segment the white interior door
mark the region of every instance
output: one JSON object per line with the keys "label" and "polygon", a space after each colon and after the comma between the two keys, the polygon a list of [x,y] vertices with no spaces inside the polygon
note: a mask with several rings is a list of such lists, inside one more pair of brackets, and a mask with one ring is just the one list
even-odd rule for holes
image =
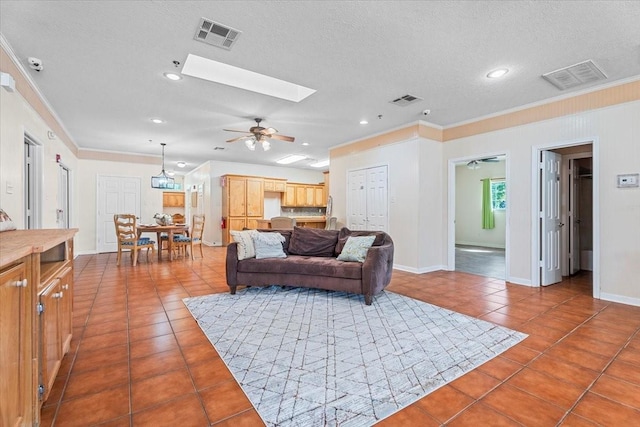
{"label": "white interior door", "polygon": [[372,169],[368,169],[366,174],[367,184],[367,195],[366,199],[367,205],[367,221],[366,225],[368,230],[378,230],[387,231],[387,166],[381,166]]}
{"label": "white interior door", "polygon": [[69,228],[70,224],[70,170],[60,163],[59,172],[59,183],[58,202],[57,215],[56,219],[58,228]]}
{"label": "white interior door", "polygon": [[380,166],[375,168],[363,169],[349,172],[348,177],[348,200],[347,227],[353,230],[376,230],[387,231],[388,215],[387,197],[388,193],[387,184],[387,166]]}
{"label": "white interior door", "polygon": [[136,177],[128,177],[98,176],[98,195],[97,200],[98,204],[97,213],[97,250],[99,253],[106,252],[115,252],[117,249],[117,239],[115,233],[115,228],[113,218],[114,214],[122,213],[135,214],[138,218],[140,215],[140,205],[141,179]]}
{"label": "white interior door", "polygon": [[541,207],[540,211],[541,225],[541,246],[542,250],[541,257],[541,285],[544,286],[560,282],[562,280],[561,267],[561,240],[560,229],[564,224],[561,223],[560,212],[560,177],[561,155],[548,151],[542,151],[541,176]]}
{"label": "white interior door", "polygon": [[569,223],[569,274],[576,274],[580,269],[580,212],[579,208],[580,186],[580,179],[578,175],[577,165],[575,159],[570,159],[570,174],[569,197],[569,213],[568,217]]}
{"label": "white interior door", "polygon": [[348,177],[348,209],[347,228],[354,230],[366,230],[367,209],[366,198],[366,170],[364,170],[350,171]]}

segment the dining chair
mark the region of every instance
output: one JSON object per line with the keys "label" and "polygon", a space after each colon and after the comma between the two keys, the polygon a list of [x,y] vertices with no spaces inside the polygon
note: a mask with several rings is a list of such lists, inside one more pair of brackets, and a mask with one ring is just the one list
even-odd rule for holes
{"label": "dining chair", "polygon": [[194,246],[198,245],[200,250],[201,257],[204,258],[202,247],[202,239],[205,222],[205,214],[195,214],[193,217],[189,235],[175,235],[173,239],[173,247],[179,252],[183,252],[184,257],[186,258],[186,248],[190,247],[190,254],[192,261],[194,258]]}
{"label": "dining chair", "polygon": [[325,230],[334,230],[336,229],[337,221],[337,217],[329,217],[331,218],[327,218],[325,228]]}
{"label": "dining chair", "polygon": [[291,230],[296,226],[296,219],[291,217],[279,216],[277,217],[273,217],[270,219],[271,227],[272,229]]}
{"label": "dining chair", "polygon": [[137,266],[138,254],[141,249],[147,249],[147,262],[149,262],[149,249],[151,249],[153,255],[155,255],[155,242],[149,238],[138,237],[136,226],[136,216],[132,214],[114,214],[114,222],[118,244],[117,261],[116,263],[119,267],[123,249],[130,250],[133,266]]}

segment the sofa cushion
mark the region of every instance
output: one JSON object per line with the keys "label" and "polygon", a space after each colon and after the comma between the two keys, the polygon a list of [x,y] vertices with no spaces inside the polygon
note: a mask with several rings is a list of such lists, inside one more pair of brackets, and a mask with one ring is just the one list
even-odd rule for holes
{"label": "sofa cushion", "polygon": [[237,250],[238,260],[241,260],[255,257],[255,248],[252,236],[258,231],[254,230],[249,230],[239,231],[231,230],[230,233],[234,241],[238,243]]}
{"label": "sofa cushion", "polygon": [[337,258],[339,261],[354,262],[364,262],[368,250],[372,245],[376,236],[371,235],[369,236],[350,236],[347,240],[341,252]]}
{"label": "sofa cushion", "polygon": [[294,231],[290,230],[285,230],[263,229],[257,229],[257,231],[262,233],[267,232],[272,232],[281,234],[285,239],[283,243],[282,244],[285,254],[288,254],[288,250],[291,238],[292,232]]}
{"label": "sofa cushion", "polygon": [[342,252],[343,248],[346,243],[347,239],[351,236],[365,236],[374,235],[375,239],[372,246],[380,246],[384,243],[385,237],[385,233],[381,231],[357,230],[350,230],[346,227],[344,227],[339,230],[338,241],[336,245],[335,254],[338,255]]}
{"label": "sofa cushion", "polygon": [[256,258],[258,259],[273,258],[286,258],[286,255],[283,250],[283,243],[286,239],[279,233],[265,233],[257,232],[252,237],[254,242]]}
{"label": "sofa cushion", "polygon": [[343,262],[331,257],[313,257],[294,255],[290,255],[286,258],[256,259],[247,259],[238,263],[237,271],[242,273],[281,274],[293,274],[304,275],[325,276],[358,280],[362,278],[362,263]]}
{"label": "sofa cushion", "polygon": [[338,237],[338,230],[329,230],[309,228],[299,227],[294,227],[288,250],[289,254],[299,255],[325,257],[333,257]]}

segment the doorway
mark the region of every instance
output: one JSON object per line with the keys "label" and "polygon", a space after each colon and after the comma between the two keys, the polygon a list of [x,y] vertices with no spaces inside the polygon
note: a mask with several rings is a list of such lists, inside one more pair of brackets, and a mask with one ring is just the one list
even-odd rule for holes
{"label": "doorway", "polygon": [[62,164],[60,164],[59,171],[58,207],[56,212],[57,216],[57,227],[65,229],[70,227],[71,219],[70,214],[71,198],[70,194],[71,184],[71,173],[70,169]]}
{"label": "doorway", "polygon": [[[534,148],[534,174],[532,200],[534,224],[533,238],[534,250],[532,281],[533,286],[545,286],[554,284],[569,276],[580,274],[590,278],[593,298],[599,298],[598,270],[599,266],[598,201],[597,181],[598,167],[598,140],[574,142]],[[550,197],[549,183],[557,180],[557,196]],[[555,178],[550,178],[548,165],[556,164]],[[554,219],[546,214],[554,212]]]}
{"label": "doorway", "polygon": [[43,181],[42,160],[43,156],[42,151],[42,146],[28,135],[24,134],[24,163],[23,167],[24,173],[24,229],[37,229],[41,228],[42,220],[41,216],[42,196],[42,179]]}
{"label": "doorway", "polygon": [[114,215],[121,213],[134,214],[139,218],[141,213],[141,178],[134,177],[98,176],[97,179],[97,231],[97,253],[114,252],[117,250],[117,239],[114,226]]}
{"label": "doorway", "polygon": [[506,271],[507,195],[506,170],[506,155],[486,155],[479,158],[467,159],[454,162],[453,181],[450,185],[450,200],[454,201],[453,217],[449,222],[452,228],[453,260],[450,264],[454,270],[503,280],[507,277]]}

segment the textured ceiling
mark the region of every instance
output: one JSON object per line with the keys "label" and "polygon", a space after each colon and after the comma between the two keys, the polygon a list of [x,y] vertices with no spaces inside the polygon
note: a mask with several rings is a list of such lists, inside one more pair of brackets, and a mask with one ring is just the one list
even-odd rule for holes
{"label": "textured ceiling", "polygon": [[[640,75],[640,1],[630,1],[242,1],[0,1],[0,31],[80,148],[159,155],[161,142],[166,142],[167,169],[174,169],[176,160],[187,161],[189,170],[207,160],[237,161],[268,164],[289,153],[301,153],[318,160],[328,159],[328,148],[420,120],[443,127],[592,87],[588,84],[561,92],[542,78],[542,74],[592,58],[609,78],[603,84]],[[172,60],[183,62],[190,53],[316,89],[316,93],[298,104],[186,76],[179,82],[168,81],[162,73],[175,70]],[[243,143],[228,144],[224,141],[238,135],[221,129],[249,129],[255,116],[265,118],[263,123],[297,139],[293,144],[273,140],[271,152],[249,152]],[[192,39],[201,16],[241,30],[243,34],[230,52]],[[424,99],[403,108],[388,102],[407,93]],[[501,80],[490,80],[485,77],[490,70],[507,66],[511,71]],[[42,59],[44,68],[39,74],[26,66],[30,56]],[[149,121],[156,116],[167,122],[158,126]],[[310,160],[291,165],[305,168]],[[420,113],[427,108],[432,112],[427,118]],[[369,119],[370,125],[359,125],[360,119]]]}

